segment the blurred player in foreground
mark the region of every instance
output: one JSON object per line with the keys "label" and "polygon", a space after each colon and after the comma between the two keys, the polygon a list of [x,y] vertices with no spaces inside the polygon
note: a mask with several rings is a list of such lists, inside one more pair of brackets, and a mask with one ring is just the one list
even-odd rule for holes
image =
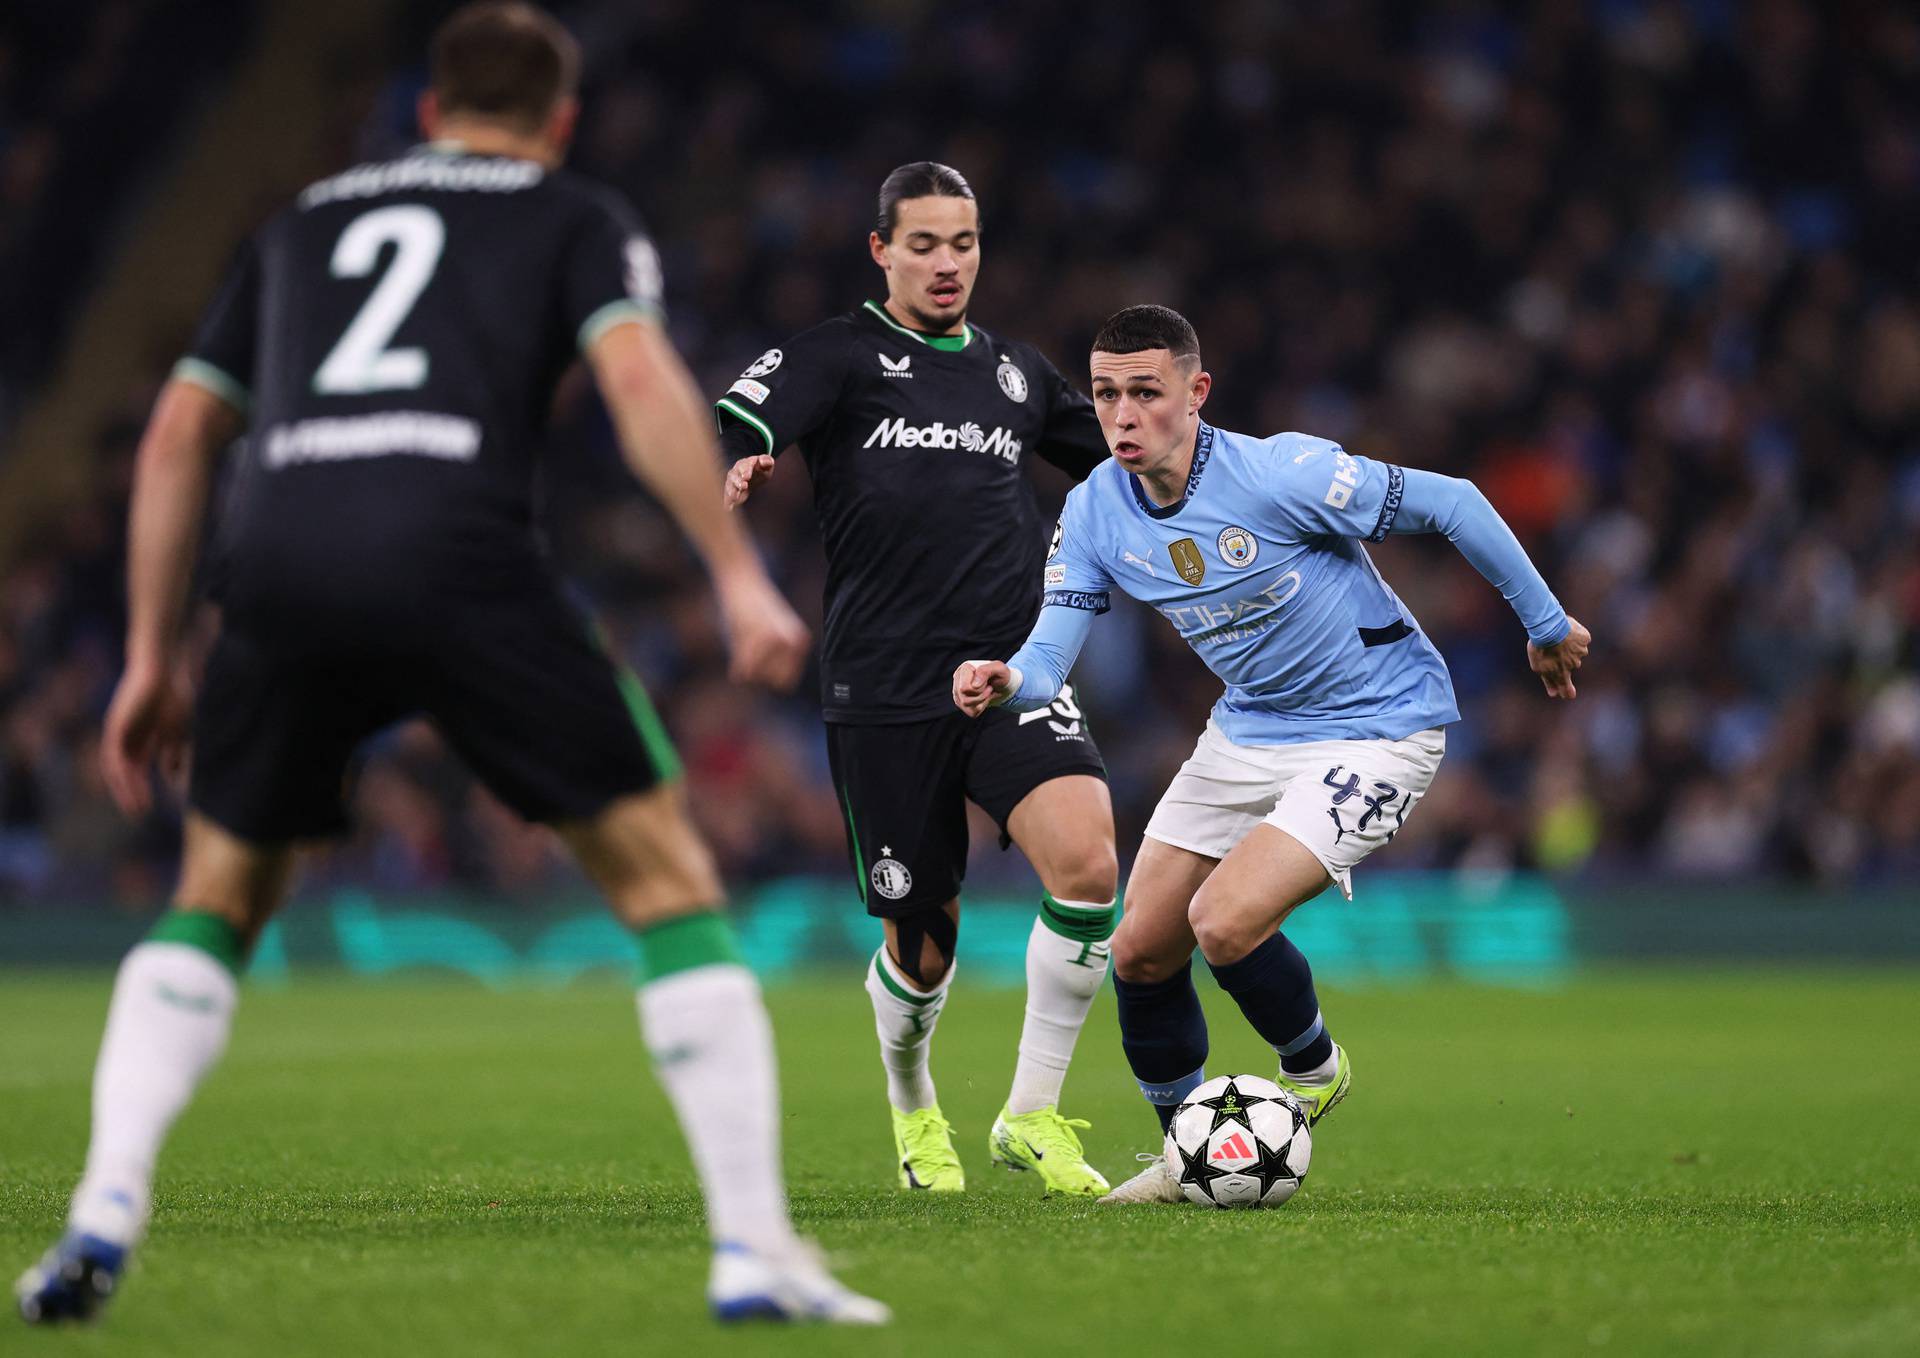
{"label": "blurred player in foreground", "polygon": [[737,507],[772,474],[777,453],[796,443],[810,471],[828,564],[822,693],[829,756],[861,899],[885,930],[866,977],[886,1072],[899,1183],[910,1190],[962,1191],[965,1177],[930,1075],[930,1042],[953,979],[968,840],[966,800],[979,804],[1031,861],[1046,892],[1026,946],[1027,1008],[1010,1093],[987,1138],[992,1161],[1036,1173],[1047,1191],[1094,1196],[1108,1191],[1058,1104],[1076,1039],[1107,972],[1117,874],[1112,813],[1103,764],[1069,688],[1059,686],[1045,709],[969,722],[953,711],[946,676],[966,656],[1011,650],[1034,622],[1047,529],[1022,462],[1037,454],[1080,480],[1107,455],[1092,405],[1032,346],[991,335],[966,319],[980,260],[980,217],[971,187],[950,167],[921,161],[898,168],[883,183],[869,253],[886,275],[887,297],[827,321],[761,356],[718,402],[722,444],[736,460],[727,478],[727,504]]}
{"label": "blurred player in foreground", "polygon": [[[1199,417],[1211,385],[1192,326],[1166,307],[1132,306],[1109,318],[1094,342],[1093,397],[1113,459],[1070,493],[1045,573],[1044,607],[1032,633],[1010,660],[965,662],[953,673],[953,701],[971,716],[1000,705],[1019,712],[1044,706],[1061,685],[1115,586],[1163,614],[1227,686],[1196,747],[1155,810],[1129,881],[1125,914],[1112,942],[1123,1046],[1143,1093],[1165,1124],[1186,1094],[1202,1082],[1209,1038],[1190,970],[1196,944],[1222,987],[1281,1058],[1278,1077],[1316,1124],[1350,1089],[1351,1061],[1325,1028],[1307,959],[1277,930],[1293,910],[1334,883],[1351,899],[1350,871],[1395,834],[1429,786],[1445,750],[1444,726],[1460,719],[1449,675],[1438,652],[1376,570],[1362,544],[1396,533],[1443,533],[1514,608],[1527,630],[1529,662],[1551,697],[1569,699],[1591,637],[1561,607],[1498,514],[1470,482],[1354,456],[1325,440],[1292,433],[1259,439],[1212,428]],[[1180,1180],[1160,1155],[1103,1202],[1180,1202]]]}
{"label": "blurred player in foreground", "polygon": [[224,623],[198,699],[182,872],[173,907],[120,967],[95,1075],[92,1138],[65,1236],[17,1287],[28,1321],[84,1318],[106,1300],[147,1223],[154,1165],[167,1131],[226,1046],[246,956],[287,891],[295,844],[343,830],[342,783],[355,747],[390,722],[424,713],[505,804],[557,831],[639,940],[644,963],[637,1007],[658,1074],[676,1108],[703,1185],[715,1252],[708,1293],[715,1315],[880,1323],[887,1309],[837,1284],[790,1226],[779,1160],[778,1090],[768,1018],[723,916],[715,863],[688,818],[676,756],[635,677],[615,664],[566,600],[532,528],[533,457],[555,385],[578,348],[607,402],[628,462],[694,541],[715,581],[737,679],[789,687],[801,670],[809,638],[720,504],[720,475],[700,396],[660,324],[658,260],[636,221],[616,196],[558,169],[577,120],[575,43],[549,16],[525,4],[480,3],[457,12],[439,31],[419,119],[430,144],[313,184],[255,235],[160,398],[142,444],[131,512],[127,667],[108,712],[103,751],[112,792],[129,815],[146,811],[151,762],[174,755],[184,735],[180,632],[214,462],[245,424],[246,439],[214,566]]}

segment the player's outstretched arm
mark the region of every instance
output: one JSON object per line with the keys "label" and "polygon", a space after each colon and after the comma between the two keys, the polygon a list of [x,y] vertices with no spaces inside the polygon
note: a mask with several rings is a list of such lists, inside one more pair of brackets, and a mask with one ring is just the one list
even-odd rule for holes
{"label": "player's outstretched arm", "polygon": [[595,340],[588,352],[589,363],[610,412],[626,462],[694,543],[712,576],[726,621],[735,680],[791,689],[803,669],[810,638],[805,627],[766,574],[738,520],[730,516],[723,501],[718,452],[703,398],[662,328],[643,322],[615,326]]}
{"label": "player's outstretched arm", "polygon": [[151,804],[149,772],[155,759],[174,763],[183,752],[188,703],[184,681],[179,674],[179,644],[215,459],[241,429],[241,413],[218,394],[192,381],[173,379],[163,388],[138,450],[128,526],[128,627],[124,670],[108,710],[102,744],[102,772],[111,795],[127,816],[142,816]]}
{"label": "player's outstretched arm", "polygon": [[1442,532],[1479,572],[1502,593],[1527,628],[1529,667],[1540,676],[1549,697],[1572,699],[1577,695],[1572,676],[1587,655],[1592,640],[1589,631],[1564,611],[1512,532],[1481,491],[1469,481],[1414,469],[1403,469],[1404,484],[1392,531],[1404,533]]}
{"label": "player's outstretched arm", "polygon": [[953,695],[956,705],[969,716],[976,718],[991,706],[1007,706],[1017,711],[1032,711],[1046,706],[1057,698],[1089,632],[1095,613],[1074,607],[1051,605],[1043,607],[1030,635],[1009,661],[977,660],[962,662],[953,675]]}

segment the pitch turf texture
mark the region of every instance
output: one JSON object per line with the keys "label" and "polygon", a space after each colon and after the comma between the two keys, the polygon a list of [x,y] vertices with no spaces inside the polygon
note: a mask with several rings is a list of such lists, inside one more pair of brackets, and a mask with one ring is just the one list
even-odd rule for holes
{"label": "pitch turf texture", "polygon": [[[840,1260],[845,1278],[893,1302],[900,1320],[890,1332],[716,1330],[701,1306],[706,1253],[690,1171],[636,1038],[631,997],[608,978],[562,990],[486,991],[463,982],[308,980],[248,991],[227,1059],[181,1124],[163,1166],[151,1241],[100,1327],[54,1334],[0,1324],[0,1353],[187,1355],[802,1353],[1572,1353],[1920,1353],[1920,978],[1909,972],[1621,973],[1530,993],[1442,983],[1326,994],[1338,1035],[1356,1054],[1356,1092],[1321,1128],[1307,1187],[1280,1211],[1231,1213],[1182,1207],[1119,1210],[1039,1198],[1035,1181],[987,1165],[984,1137],[1005,1090],[1021,1008],[1017,992],[958,989],[936,1038],[936,1069],[971,1181],[966,1197],[938,1199],[896,1192],[868,1003],[852,976],[776,987],[790,1171],[799,1216]],[[105,977],[0,976],[0,1258],[10,1278],[55,1234],[83,1149],[89,1074],[107,995]],[[1116,1181],[1151,1138],[1121,1059],[1109,995],[1094,1012],[1068,1092],[1068,1112],[1092,1118],[1091,1154]],[[1271,1060],[1209,985],[1215,1072],[1269,1070]]]}

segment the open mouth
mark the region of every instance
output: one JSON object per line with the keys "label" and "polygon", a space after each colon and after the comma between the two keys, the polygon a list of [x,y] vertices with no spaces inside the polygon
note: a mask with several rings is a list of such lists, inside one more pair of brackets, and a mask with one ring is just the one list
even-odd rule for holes
{"label": "open mouth", "polygon": [[937,306],[944,308],[953,306],[957,303],[961,295],[961,288],[956,284],[937,284],[930,291],[930,296]]}
{"label": "open mouth", "polygon": [[1123,461],[1131,461],[1138,460],[1143,451],[1139,445],[1130,441],[1123,440],[1113,445],[1113,452],[1115,457]]}

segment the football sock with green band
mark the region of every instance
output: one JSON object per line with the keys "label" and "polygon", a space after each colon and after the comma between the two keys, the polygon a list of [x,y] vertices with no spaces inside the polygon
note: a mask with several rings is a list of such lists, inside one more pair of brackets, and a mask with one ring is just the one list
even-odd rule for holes
{"label": "football sock with green band", "polygon": [[1026,954],[1027,1004],[1014,1079],[1007,1106],[1015,1116],[1058,1104],[1076,1042],[1092,1003],[1105,980],[1109,963],[1108,943],[1119,919],[1116,901],[1084,902],[1058,900],[1049,894],[1043,897],[1040,913],[1030,933]]}
{"label": "football sock with green band", "polygon": [[664,922],[639,933],[642,979],[637,998],[642,1034],[659,1078],[674,1107],[702,1186],[712,1239],[774,1252],[786,1248],[792,1239],[780,1162],[778,1083],[771,1029],[756,980],[742,962],[730,924],[718,914],[704,912]]}
{"label": "football sock with green band", "polygon": [[726,964],[744,965],[736,935],[729,922],[719,913],[702,911],[671,919],[644,929],[637,935],[641,955],[639,978],[642,984],[682,971],[707,965]]}
{"label": "football sock with green band", "polygon": [[163,914],[146,936],[148,942],[176,942],[198,948],[219,962],[237,977],[245,968],[246,950],[240,931],[223,918],[203,911],[176,910]]}
{"label": "football sock with green band", "polygon": [[85,1172],[70,1209],[72,1227],[127,1248],[137,1243],[147,1222],[154,1166],[167,1133],[227,1044],[238,996],[237,973],[242,954],[238,932],[226,922],[203,912],[175,911],[164,916],[148,937],[129,952],[118,972],[94,1076],[92,1127]]}
{"label": "football sock with green band", "polygon": [[865,987],[872,1002],[890,1102],[898,1110],[907,1114],[933,1105],[938,1101],[930,1070],[930,1048],[933,1032],[945,1003],[957,965],[950,965],[941,980],[932,987],[920,987],[903,973],[883,946],[875,953],[869,965]]}

